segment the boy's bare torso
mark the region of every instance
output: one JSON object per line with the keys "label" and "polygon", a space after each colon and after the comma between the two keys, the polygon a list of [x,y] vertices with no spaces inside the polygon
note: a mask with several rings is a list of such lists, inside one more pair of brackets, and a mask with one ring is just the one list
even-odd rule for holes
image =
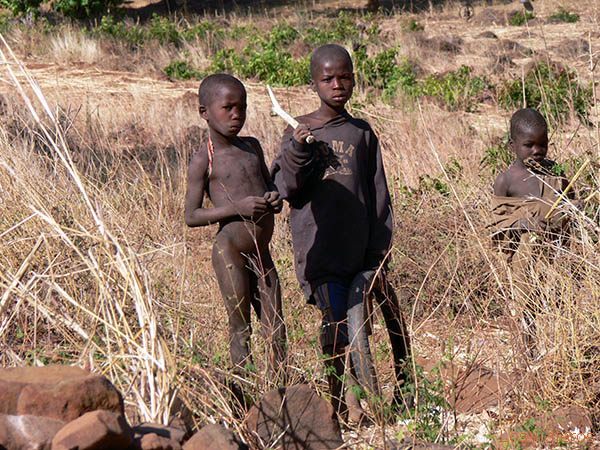
{"label": "boy's bare torso", "polygon": [[508,197],[537,198],[542,196],[541,176],[545,174],[549,175],[554,162],[549,160],[543,160],[540,165],[540,172],[537,173],[517,162],[513,163],[506,171],[499,176],[495,184],[494,190],[496,194]]}
{"label": "boy's bare torso", "polygon": [[[214,154],[211,174],[208,180],[208,188],[209,198],[215,207],[220,207],[249,196],[263,196],[267,190],[267,185],[261,170],[261,159],[257,151],[252,144],[252,140],[247,138],[238,138],[231,146],[219,149]],[[239,252],[250,253],[257,253],[257,247],[261,249],[267,247],[273,233],[274,217],[272,213],[267,213],[253,221],[239,217],[222,221],[217,236],[217,242],[224,239],[228,240]]]}

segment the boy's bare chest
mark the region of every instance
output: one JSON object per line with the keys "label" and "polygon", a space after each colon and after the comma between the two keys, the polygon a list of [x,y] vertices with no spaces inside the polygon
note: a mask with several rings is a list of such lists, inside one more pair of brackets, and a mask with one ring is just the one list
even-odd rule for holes
{"label": "boy's bare chest", "polygon": [[508,192],[510,197],[540,197],[541,195],[540,179],[532,173],[528,171],[519,171],[512,174],[511,175]]}
{"label": "boy's bare chest", "polygon": [[261,166],[259,158],[254,152],[238,151],[233,152],[229,151],[227,152],[215,152],[213,158],[213,162],[211,180],[226,184],[237,184],[241,185],[262,180]]}

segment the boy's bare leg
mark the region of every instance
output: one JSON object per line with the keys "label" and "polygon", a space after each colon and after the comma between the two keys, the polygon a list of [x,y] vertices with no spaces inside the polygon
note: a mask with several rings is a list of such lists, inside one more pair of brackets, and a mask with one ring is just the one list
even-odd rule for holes
{"label": "boy's bare leg", "polygon": [[283,318],[281,291],[279,279],[273,262],[269,252],[264,252],[260,257],[257,265],[261,273],[258,277],[258,283],[261,301],[261,312],[260,316],[262,331],[267,347],[269,368],[275,377],[274,381],[280,385],[284,385],[286,381],[286,330]]}
{"label": "boy's bare leg", "polygon": [[243,373],[244,366],[251,362],[249,345],[251,332],[250,311],[251,296],[249,275],[247,267],[247,258],[236,249],[231,241],[227,239],[218,239],[213,248],[212,259],[213,265],[218,281],[221,293],[224,300],[228,315],[231,360],[235,371]]}

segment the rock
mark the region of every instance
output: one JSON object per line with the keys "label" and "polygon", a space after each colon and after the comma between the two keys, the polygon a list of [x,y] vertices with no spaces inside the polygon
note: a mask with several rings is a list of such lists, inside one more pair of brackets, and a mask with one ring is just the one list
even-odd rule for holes
{"label": "rock", "polygon": [[181,450],[182,448],[180,443],[174,440],[161,436],[160,436],[155,433],[148,433],[150,434],[145,434],[140,438],[136,439],[134,443],[134,448],[140,450]]}
{"label": "rock", "polygon": [[219,425],[213,424],[204,427],[187,441],[183,447],[183,450],[247,450],[248,448],[245,444],[241,443],[231,431]]}
{"label": "rock", "polygon": [[121,395],[105,376],[93,374],[78,367],[66,366],[46,366],[44,367],[32,367],[0,369],[0,413],[15,415],[32,415],[49,417],[69,422],[90,411],[101,409],[123,414],[123,400]]}
{"label": "rock", "polygon": [[151,423],[144,423],[132,428],[136,438],[140,438],[144,435],[149,434],[155,434],[162,437],[175,441],[182,444],[186,436],[186,431],[175,427]]}
{"label": "rock", "polygon": [[576,405],[572,405],[567,407],[560,407],[548,414],[548,422],[553,425],[559,430],[565,432],[575,432],[576,430],[580,433],[584,434],[592,432],[593,424],[591,417],[591,412],[585,408]]}
{"label": "rock", "polygon": [[87,413],[64,426],[55,436],[52,442],[52,450],[126,450],[133,443],[133,434],[131,429],[123,416],[110,411],[100,410]]}
{"label": "rock", "polygon": [[275,444],[274,439],[284,449],[297,449],[326,450],[340,447],[343,443],[338,424],[333,418],[334,414],[332,405],[323,399],[308,385],[299,385],[268,392],[258,403],[251,408],[246,420],[248,430],[254,438],[256,446],[261,442],[267,447]]}
{"label": "rock", "polygon": [[20,416],[0,414],[0,449],[15,450],[50,450],[52,440],[55,434],[66,424],[62,421],[50,418],[27,415]]}
{"label": "rock", "polygon": [[494,33],[493,32],[488,30],[481,33],[477,36],[478,38],[491,39],[498,39],[498,36]]}

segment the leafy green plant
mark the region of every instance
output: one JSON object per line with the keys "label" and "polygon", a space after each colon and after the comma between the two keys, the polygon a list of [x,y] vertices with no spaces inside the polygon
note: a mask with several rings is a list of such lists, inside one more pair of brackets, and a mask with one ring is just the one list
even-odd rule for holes
{"label": "leafy green plant", "polygon": [[467,66],[462,66],[458,69],[447,73],[443,75],[429,75],[420,83],[419,90],[419,94],[435,98],[441,101],[449,110],[471,110],[478,101],[478,96],[490,85],[484,78],[472,75],[472,69]]}
{"label": "leafy green plant", "polygon": [[534,18],[535,18],[534,14],[528,11],[517,11],[509,18],[508,23],[513,26],[522,26],[526,24],[526,23]]}
{"label": "leafy green plant", "polygon": [[580,17],[578,14],[570,12],[562,7],[559,7],[558,11],[551,15],[549,19],[554,22],[575,23],[579,21]]}
{"label": "leafy green plant", "polygon": [[511,109],[527,106],[538,109],[547,119],[560,123],[564,122],[571,112],[587,122],[589,108],[592,104],[593,98],[591,87],[580,84],[576,73],[568,69],[557,65],[540,62],[533,66],[525,76],[523,82],[519,80],[509,81],[499,88],[498,101],[501,106]]}
{"label": "leafy green plant", "polygon": [[167,17],[162,17],[156,14],[153,14],[147,31],[147,35],[149,38],[158,40],[161,44],[170,43],[178,45],[182,40],[178,27],[172,20]]}
{"label": "leafy green plant", "polygon": [[507,132],[503,137],[499,139],[494,143],[486,148],[483,156],[481,160],[481,166],[487,168],[491,169],[492,173],[496,174],[506,169],[511,163],[514,158],[509,146],[509,135]]}
{"label": "leafy green plant", "polygon": [[174,79],[188,80],[189,79],[198,79],[202,78],[202,73],[194,68],[188,63],[185,61],[180,60],[176,60],[167,65],[163,70],[168,77]]}
{"label": "leafy green plant", "polygon": [[256,78],[270,84],[289,86],[305,84],[309,82],[309,55],[295,60],[285,47],[294,41],[299,34],[293,27],[284,24],[274,28],[267,36],[254,36],[246,47],[239,53],[232,49],[221,49],[214,55],[210,69],[212,71],[232,72],[244,77]]}
{"label": "leafy green plant", "polygon": [[39,11],[39,7],[43,0],[0,0],[0,6],[8,10],[15,16],[30,14],[37,15]]}
{"label": "leafy green plant", "polygon": [[394,48],[388,49],[381,52],[373,57],[369,58],[363,46],[354,52],[354,57],[357,75],[359,83],[365,86],[371,86],[382,90],[383,100],[389,100],[394,97],[399,89],[409,95],[415,95],[417,87],[417,76],[415,66],[406,58],[398,62],[397,59],[397,50]]}
{"label": "leafy green plant", "polygon": [[[359,34],[359,29],[355,21],[351,16],[341,11],[333,24],[329,26],[312,27],[307,29],[304,36],[304,41],[309,44],[314,45],[321,45],[334,42],[337,43],[343,43],[357,38]],[[370,34],[374,34],[372,30]]]}
{"label": "leafy green plant", "polygon": [[124,0],[56,0],[53,4],[54,9],[59,12],[70,18],[79,19],[85,19],[102,15],[123,4]]}
{"label": "leafy green plant", "polygon": [[413,32],[423,31],[424,30],[424,26],[419,22],[414,19],[410,19],[406,24],[404,28],[406,31]]}
{"label": "leafy green plant", "polygon": [[128,25],[124,22],[116,19],[112,16],[108,15],[109,16],[103,16],[99,25],[91,31],[94,33],[109,36],[115,39],[123,40],[134,46],[140,46],[146,39],[146,35],[143,28],[138,25]]}

